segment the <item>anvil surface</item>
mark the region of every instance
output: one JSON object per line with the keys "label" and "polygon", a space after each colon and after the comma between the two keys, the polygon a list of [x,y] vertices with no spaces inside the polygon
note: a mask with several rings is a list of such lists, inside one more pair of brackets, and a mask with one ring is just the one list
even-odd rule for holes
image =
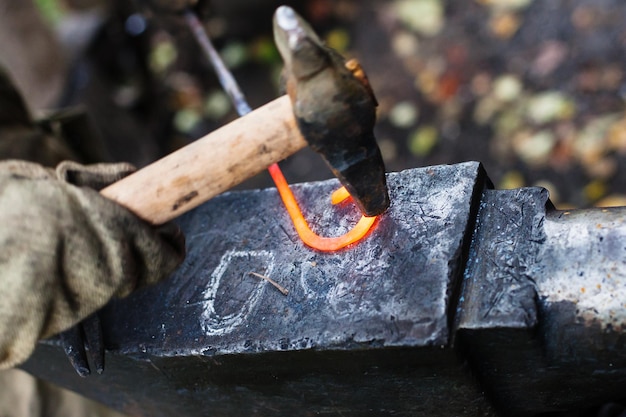
{"label": "anvil surface", "polygon": [[[229,193],[214,199],[179,219],[188,241],[188,259],[170,279],[111,304],[101,313],[107,350],[105,374],[79,378],[54,340],[42,343],[24,368],[36,375],[67,387],[136,416],[305,416],[322,414],[332,416],[593,416],[605,404],[626,401],[626,208],[558,211],[550,204],[546,190],[536,187],[513,190],[494,190],[478,162],[415,169],[387,175],[392,204],[364,241],[336,253],[321,253],[302,245],[274,189]],[[293,186],[312,227],[324,236],[344,233],[360,216],[350,204],[332,207],[327,198],[338,184],[337,180]],[[252,272],[269,277],[289,290],[287,297]]]}
{"label": "anvil surface", "polygon": [[[51,361],[50,354],[61,353],[55,345],[42,345],[25,369],[135,415],[172,416],[308,415],[312,414],[365,416],[432,414],[443,407],[457,415],[493,415],[473,380],[450,348],[449,300],[458,292],[463,262],[463,251],[486,179],[478,162],[411,170],[387,175],[392,204],[364,241],[335,253],[322,253],[304,246],[295,232],[275,189],[228,193],[217,198],[179,219],[189,247],[186,261],[168,281],[111,304],[103,314],[107,359],[105,374],[79,379],[62,357]],[[331,207],[329,197],[338,184],[336,180],[293,186],[313,229],[324,235],[339,235],[351,227],[361,216],[352,204]],[[287,297],[251,272],[268,276],[290,290]]]}
{"label": "anvil surface", "polygon": [[454,335],[457,347],[471,364],[488,395],[504,416],[533,416],[541,413],[562,416],[594,416],[601,406],[612,402],[626,405],[626,240],[626,207],[564,211],[554,210],[545,189],[535,187],[515,190],[485,190],[469,255]]}

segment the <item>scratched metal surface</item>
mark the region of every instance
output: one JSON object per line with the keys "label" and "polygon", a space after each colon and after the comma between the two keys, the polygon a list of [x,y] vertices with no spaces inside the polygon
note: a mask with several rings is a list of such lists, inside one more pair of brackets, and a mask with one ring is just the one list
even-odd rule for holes
{"label": "scratched metal surface", "polygon": [[487,190],[482,202],[464,281],[463,298],[459,305],[457,340],[484,387],[503,415],[524,416],[546,413],[562,416],[588,416],[607,402],[626,402],[626,335],[625,331],[626,298],[626,208],[578,210],[567,212],[553,210],[545,190],[540,187],[506,191]]}
{"label": "scratched metal surface", "polygon": [[[109,306],[104,318],[107,364],[104,375],[81,379],[76,375],[56,342],[42,343],[24,369],[137,416],[294,416],[319,414],[358,416],[398,415],[467,416],[494,415],[491,404],[504,416],[557,415],[561,417],[592,417],[604,403],[626,401],[626,339],[623,326],[626,315],[626,208],[601,209],[561,212],[554,210],[544,189],[484,190],[486,178],[476,163],[418,169],[389,175],[393,204],[366,242],[339,254],[319,254],[304,247],[296,237],[273,189],[224,195],[181,219],[188,238],[189,256],[184,266],[167,282]],[[335,181],[295,187],[318,228],[334,234],[343,231],[357,217],[350,207],[331,209],[320,199],[333,189]],[[286,298],[267,283],[247,274],[252,271],[270,276],[291,290]]]}
{"label": "scratched metal surface", "polygon": [[[25,369],[136,415],[169,416],[178,414],[231,416],[248,415],[404,415],[494,415],[469,372],[463,367],[449,343],[449,299],[456,297],[463,261],[463,252],[486,179],[478,162],[448,166],[436,166],[388,174],[392,205],[364,242],[337,253],[319,253],[304,246],[297,237],[274,189],[224,194],[179,220],[188,241],[188,256],[183,266],[166,282],[109,305],[104,315],[105,339],[108,348],[105,374],[80,380],[65,363],[58,348],[42,344]],[[334,208],[326,201],[337,180],[294,186],[294,192],[305,208],[313,228],[330,235],[344,232],[359,216],[351,205]],[[267,275],[290,290],[288,297],[248,272]]]}
{"label": "scratched metal surface", "polygon": [[[167,283],[144,292],[129,302],[121,302],[114,306],[115,313],[127,316],[125,328],[113,327],[109,336],[122,352],[159,349],[206,355],[305,349],[351,349],[356,346],[409,346],[446,345],[448,341],[447,299],[455,284],[455,266],[460,264],[461,248],[470,216],[479,170],[477,162],[412,170],[389,175],[392,206],[365,240],[351,248],[334,253],[321,253],[304,246],[298,237],[274,189],[227,194],[182,218],[181,224],[187,238],[188,253],[186,261]],[[312,228],[323,234],[336,235],[346,232],[358,219],[358,213],[350,204],[336,210],[327,200],[339,182],[331,181],[296,186],[293,191],[306,209]],[[272,278],[290,291],[287,297],[250,272],[255,272]],[[189,323],[186,337],[179,337],[180,323]],[[155,304],[158,308],[137,310],[136,304]],[[139,347],[136,340],[146,340]]]}

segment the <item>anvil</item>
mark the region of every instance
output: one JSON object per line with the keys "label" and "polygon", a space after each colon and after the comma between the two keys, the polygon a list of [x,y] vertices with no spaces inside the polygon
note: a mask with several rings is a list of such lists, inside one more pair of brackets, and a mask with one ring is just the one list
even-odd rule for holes
{"label": "anvil", "polygon": [[[109,304],[102,313],[107,364],[104,374],[78,378],[56,340],[43,341],[23,369],[135,416],[384,416],[452,416],[524,416],[542,413],[581,416],[606,403],[626,400],[626,222],[625,208],[557,211],[542,188],[494,190],[480,163],[470,162],[454,165],[428,167],[387,174],[392,205],[364,241],[335,253],[319,253],[301,244],[274,189],[225,193],[188,213],[178,220],[187,237],[187,260],[169,280]],[[344,233],[361,214],[351,204],[333,208],[325,199],[339,182],[331,180],[292,186],[313,228],[327,235]],[[286,296],[257,275],[267,276],[290,290]]]}

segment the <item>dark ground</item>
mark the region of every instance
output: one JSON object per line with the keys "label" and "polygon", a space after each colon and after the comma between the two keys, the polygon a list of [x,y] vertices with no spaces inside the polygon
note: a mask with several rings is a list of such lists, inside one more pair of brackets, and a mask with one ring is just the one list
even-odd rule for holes
{"label": "dark ground", "polygon": [[[498,188],[542,185],[550,190],[552,199],[559,207],[582,207],[592,205],[626,205],[626,81],[624,74],[626,59],[626,3],[618,0],[396,0],[392,1],[312,0],[289,3],[310,21],[332,47],[360,60],[369,77],[380,104],[377,135],[389,172],[426,165],[476,160],[482,162]],[[150,19],[148,29],[135,37],[123,32],[122,25],[133,11],[128,5],[122,6],[117,20],[107,26],[91,49],[91,61],[108,69],[100,73],[102,80],[114,75],[118,95],[128,89],[129,76],[142,67],[142,98],[125,104],[157,138],[158,150],[151,148],[139,156],[127,155],[128,143],[111,152],[114,159],[134,159],[140,164],[200,136],[235,117],[229,109],[211,71],[183,24],[171,19]],[[279,2],[267,1],[214,0],[207,25],[252,105],[256,107],[278,96],[278,75],[281,64],[271,38],[271,14]],[[328,178],[332,175],[317,156],[305,150],[282,164],[291,183]],[[244,184],[245,188],[272,186],[268,175],[264,173]],[[115,126],[109,117],[104,123],[118,140],[125,123]],[[85,93],[84,89],[69,95],[75,99]]]}

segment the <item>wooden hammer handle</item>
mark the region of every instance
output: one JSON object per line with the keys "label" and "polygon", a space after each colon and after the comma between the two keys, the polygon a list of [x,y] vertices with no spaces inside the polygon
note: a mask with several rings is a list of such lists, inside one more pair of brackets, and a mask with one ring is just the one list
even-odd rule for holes
{"label": "wooden hammer handle", "polygon": [[163,224],[258,173],[272,164],[289,156],[306,146],[306,142],[299,132],[293,113],[291,102],[288,96],[283,96],[222,127],[102,190],[102,195],[126,207],[137,215],[153,224]]}

